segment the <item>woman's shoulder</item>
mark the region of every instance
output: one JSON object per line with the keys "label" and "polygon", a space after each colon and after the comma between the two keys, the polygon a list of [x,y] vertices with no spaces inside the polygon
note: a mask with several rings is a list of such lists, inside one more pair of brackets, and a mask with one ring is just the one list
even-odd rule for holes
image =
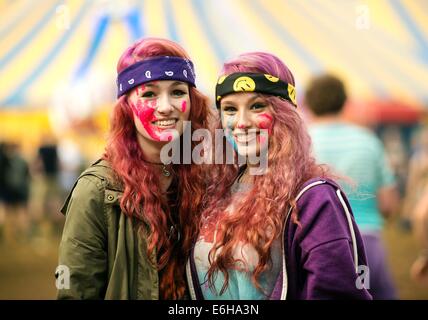
{"label": "woman's shoulder", "polygon": [[99,201],[103,200],[107,189],[114,190],[122,192],[121,184],[115,176],[114,172],[107,160],[99,159],[92,164],[81,173],[68,195],[60,212],[65,213],[71,199],[82,203],[93,200]]}
{"label": "woman's shoulder", "polygon": [[312,196],[316,195],[319,197],[326,197],[332,194],[332,193],[337,194],[337,190],[341,190],[341,189],[338,183],[331,179],[326,177],[314,177],[304,182],[301,187],[299,192],[296,197],[296,203],[303,198],[307,198],[308,195]]}
{"label": "woman's shoulder", "polygon": [[327,202],[331,205],[342,207],[342,200],[347,204],[347,199],[345,194],[338,183],[330,178],[324,177],[315,177],[308,180],[301,185],[300,191],[296,197],[296,202],[299,209],[305,206],[309,206],[317,209],[324,208]]}
{"label": "woman's shoulder", "polygon": [[345,195],[341,190],[339,185],[333,180],[326,178],[314,178],[305,182],[296,200],[297,205],[298,219],[301,226],[299,233],[304,236],[311,234],[318,238],[317,242],[323,242],[338,238],[349,237],[348,228],[347,214],[353,215]]}
{"label": "woman's shoulder", "polygon": [[79,180],[84,178],[90,180],[100,188],[106,188],[115,190],[119,191],[123,191],[123,186],[112,167],[109,161],[104,159],[99,159],[93,163],[86,169],[82,172],[78,179]]}

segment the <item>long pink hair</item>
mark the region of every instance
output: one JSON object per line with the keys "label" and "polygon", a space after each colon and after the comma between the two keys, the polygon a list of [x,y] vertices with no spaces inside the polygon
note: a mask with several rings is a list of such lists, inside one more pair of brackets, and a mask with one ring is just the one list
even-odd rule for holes
{"label": "long pink hair", "polygon": [[[173,169],[178,176],[178,224],[181,228],[181,240],[170,239],[170,231],[168,227],[168,220],[172,219],[170,207],[163,199],[157,172],[152,165],[146,162],[144,153],[137,141],[133,113],[125,95],[117,100],[112,116],[108,142],[104,156],[110,163],[117,176],[124,186],[124,193],[120,203],[121,210],[128,216],[135,218],[149,226],[147,242],[147,255],[152,258],[155,252],[157,256],[157,266],[160,276],[160,297],[164,299],[178,299],[184,296],[186,285],[184,277],[184,270],[186,258],[192,244],[197,226],[191,222],[193,218],[191,213],[200,211],[198,207],[205,192],[202,183],[204,179],[201,166],[189,165],[175,165]],[[137,62],[153,56],[177,56],[189,59],[187,53],[177,44],[168,40],[156,38],[145,38],[132,45],[123,53],[118,62],[117,69],[118,73],[125,68]],[[192,125],[192,132],[200,128],[207,128],[210,114],[208,99],[195,88],[189,86],[191,106],[189,119]]]}
{"label": "long pink hair", "polygon": [[[214,195],[209,201],[208,208],[202,214],[204,224],[217,216],[221,218],[218,228],[215,245],[209,253],[210,265],[208,272],[209,287],[214,288],[213,282],[218,272],[222,272],[225,278],[225,282],[221,290],[221,295],[227,287],[229,279],[228,269],[236,268],[236,261],[233,257],[233,252],[240,242],[251,244],[257,252],[259,257],[258,264],[252,272],[252,281],[257,288],[261,289],[258,279],[262,273],[270,267],[271,263],[270,249],[274,240],[280,236],[283,226],[285,215],[289,207],[293,207],[292,220],[298,224],[295,199],[303,183],[309,179],[318,176],[324,176],[326,172],[323,167],[316,164],[315,160],[311,155],[311,140],[304,123],[293,105],[287,101],[277,97],[265,95],[261,95],[273,106],[273,115],[274,121],[269,138],[268,171],[263,175],[255,176],[253,188],[242,195],[239,201],[235,202],[234,211],[229,215],[224,215],[225,210],[232,200],[230,188],[236,178],[238,169],[236,165],[217,166],[217,182],[210,185],[208,193]],[[243,54],[224,64],[222,75],[238,72],[255,72],[273,75],[288,83],[295,85],[293,74],[281,60],[271,54],[260,52],[253,52]]]}

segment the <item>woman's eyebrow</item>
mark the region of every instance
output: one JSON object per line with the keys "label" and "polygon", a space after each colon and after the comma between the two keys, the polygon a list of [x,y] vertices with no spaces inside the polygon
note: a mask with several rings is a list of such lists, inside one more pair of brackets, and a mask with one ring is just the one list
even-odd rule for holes
{"label": "woman's eyebrow", "polygon": [[172,83],[171,86],[182,85],[186,85],[186,83],[181,81],[176,81]]}
{"label": "woman's eyebrow", "polygon": [[144,88],[145,87],[158,87],[160,86],[154,83],[147,83],[143,85],[142,88],[143,90]]}
{"label": "woman's eyebrow", "polygon": [[[221,104],[233,104],[234,106],[235,102],[231,100],[228,100],[227,98],[223,98],[225,99],[222,99]],[[257,98],[261,98],[260,97],[259,95],[253,95],[253,96],[249,98],[246,102],[246,103],[250,103],[257,99]]]}

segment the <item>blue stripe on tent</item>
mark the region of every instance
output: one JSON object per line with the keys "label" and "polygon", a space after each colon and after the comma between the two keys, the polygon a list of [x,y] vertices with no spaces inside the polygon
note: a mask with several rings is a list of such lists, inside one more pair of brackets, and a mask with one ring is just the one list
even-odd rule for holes
{"label": "blue stripe on tent", "polygon": [[140,18],[140,12],[139,8],[135,7],[134,9],[130,11],[126,18],[127,23],[132,37],[132,39],[131,39],[133,42],[143,37],[144,33]]}
{"label": "blue stripe on tent", "polygon": [[428,43],[423,34],[418,27],[404,7],[401,2],[396,0],[391,0],[391,4],[394,9],[400,17],[407,28],[409,32],[416,40],[419,46],[420,51],[419,56],[423,63],[428,65]]}
{"label": "blue stripe on tent", "polygon": [[106,32],[108,25],[110,21],[110,16],[106,14],[101,16],[98,20],[95,28],[95,32],[92,41],[90,41],[90,46],[86,56],[78,68],[74,76],[74,80],[83,77],[86,73],[97,52],[101,42]]}
{"label": "blue stripe on tent", "polygon": [[4,100],[2,102],[0,105],[7,106],[13,106],[22,105],[24,102],[24,98],[25,92],[28,88],[43,72],[60,52],[63,47],[65,46],[82,19],[84,15],[89,12],[88,7],[92,6],[90,1],[85,1],[81,7],[73,22],[64,34],[45,57],[26,79],[22,83],[18,85],[17,89]]}
{"label": "blue stripe on tent", "polygon": [[268,12],[264,8],[264,7],[259,5],[257,1],[251,0],[248,2],[262,19],[264,21],[268,22],[275,34],[294,50],[309,66],[311,70],[315,72],[321,72],[324,68],[322,62],[313,57],[285,28],[277,22],[275,18]]}
{"label": "blue stripe on tent", "polygon": [[0,38],[2,38],[6,37],[8,33],[14,30],[20,22],[21,23],[24,19],[24,18],[28,16],[30,11],[33,10],[33,6],[31,1],[27,1],[26,7],[22,10],[20,11],[18,16],[1,30],[0,33]]}
{"label": "blue stripe on tent", "polygon": [[164,0],[163,2],[163,6],[165,10],[165,12],[167,27],[169,37],[172,41],[179,42],[179,36],[177,32],[176,31],[176,24],[174,18],[174,13],[173,15],[171,0]]}
{"label": "blue stripe on tent", "polygon": [[218,39],[212,29],[208,24],[208,14],[206,11],[206,7],[202,1],[198,0],[192,0],[192,5],[197,10],[197,14],[200,18],[199,20],[204,32],[213,48],[216,55],[220,61],[225,61],[227,55],[225,50],[221,44],[222,43],[221,39]]}
{"label": "blue stripe on tent", "polygon": [[38,20],[38,22],[35,27],[30,30],[11,50],[4,55],[3,59],[0,60],[0,70],[8,63],[13,59],[16,54],[17,54],[30,44],[31,40],[38,34],[47,23],[50,22],[52,17],[55,14],[57,5],[63,0],[59,0],[56,4],[52,5],[52,6],[42,18]]}

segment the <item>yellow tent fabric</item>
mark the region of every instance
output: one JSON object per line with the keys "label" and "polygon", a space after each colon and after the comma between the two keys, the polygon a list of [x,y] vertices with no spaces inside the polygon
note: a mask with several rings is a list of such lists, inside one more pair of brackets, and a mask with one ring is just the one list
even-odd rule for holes
{"label": "yellow tent fabric", "polygon": [[0,108],[47,108],[58,100],[58,95],[66,97],[62,100],[78,99],[73,105],[87,104],[83,112],[87,112],[96,105],[115,101],[115,65],[123,50],[139,37],[156,36],[172,39],[183,45],[192,57],[196,66],[198,86],[210,96],[222,61],[233,57],[243,51],[268,51],[277,55],[287,63],[297,79],[297,93],[301,92],[311,75],[324,71],[332,71],[344,77],[353,96],[365,98],[381,97],[398,99],[413,104],[423,104],[428,102],[428,0],[380,0],[365,2],[326,0],[301,1],[297,0],[142,0],[127,1],[51,0],[33,1],[29,0],[0,0]]}

